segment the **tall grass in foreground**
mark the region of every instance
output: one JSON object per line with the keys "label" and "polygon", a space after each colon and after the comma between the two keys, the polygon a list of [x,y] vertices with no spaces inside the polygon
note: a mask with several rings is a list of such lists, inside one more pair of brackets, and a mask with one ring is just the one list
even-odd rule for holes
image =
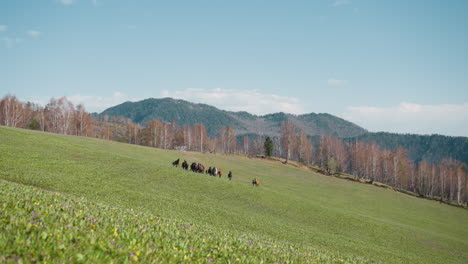
{"label": "tall grass in foreground", "polygon": [[210,229],[200,226],[162,218],[128,209],[117,208],[72,197],[27,186],[0,180],[0,263],[60,262],[65,263],[121,263],[134,262],[157,263],[181,262],[190,263],[344,263],[357,263],[363,260],[343,258],[305,247],[298,247],[288,243],[276,241],[258,236]]}

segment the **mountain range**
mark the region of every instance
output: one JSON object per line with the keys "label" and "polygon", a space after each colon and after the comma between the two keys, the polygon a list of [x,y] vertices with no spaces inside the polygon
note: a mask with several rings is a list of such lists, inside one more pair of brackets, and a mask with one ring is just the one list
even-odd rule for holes
{"label": "mountain range", "polygon": [[163,122],[176,122],[181,126],[185,125],[204,124],[210,136],[216,136],[220,128],[231,125],[234,131],[237,135],[248,134],[255,134],[271,136],[279,136],[281,123],[282,122],[289,119],[298,127],[302,129],[310,136],[319,135],[334,135],[342,138],[349,137],[353,137],[365,134],[366,130],[350,122],[335,116],[328,114],[317,114],[313,113],[301,115],[295,115],[284,113],[277,113],[260,116],[254,115],[247,112],[234,112],[222,110],[212,106],[204,104],[196,104],[183,100],[168,98],[157,99],[151,98],[136,102],[125,102],[121,104],[107,109],[100,114],[102,116],[106,115],[111,116],[120,116],[131,119],[132,121],[143,125],[152,120],[157,120]]}
{"label": "mountain range", "polygon": [[291,121],[313,139],[321,135],[332,135],[342,138],[346,141],[360,140],[367,142],[374,141],[383,148],[392,150],[400,146],[406,148],[411,159],[415,161],[425,160],[432,163],[437,162],[443,158],[453,158],[468,163],[468,137],[454,137],[439,135],[421,135],[388,133],[384,132],[373,133],[353,123],[333,115],[325,113],[312,113],[300,115],[295,115],[281,112],[259,116],[242,111],[236,112],[222,110],[210,105],[193,103],[184,100],[169,98],[158,99],[150,98],[141,101],[133,102],[125,102],[107,109],[96,116],[119,116],[131,119],[133,122],[145,125],[148,121],[155,120],[162,122],[175,122],[180,126],[186,125],[203,124],[211,137],[216,136],[220,128],[231,125],[237,136],[247,135],[280,136],[281,122],[287,120]]}

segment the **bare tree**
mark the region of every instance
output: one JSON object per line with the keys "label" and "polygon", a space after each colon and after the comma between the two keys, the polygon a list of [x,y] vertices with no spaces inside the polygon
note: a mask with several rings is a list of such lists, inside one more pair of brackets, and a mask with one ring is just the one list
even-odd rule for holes
{"label": "bare tree", "polygon": [[12,95],[6,95],[0,102],[0,120],[2,125],[13,127],[17,127],[22,123],[24,111],[22,103],[14,96]]}
{"label": "bare tree", "polygon": [[248,136],[244,136],[243,139],[243,149],[245,155],[246,153],[246,156],[249,152],[249,145],[250,141]]}
{"label": "bare tree", "polygon": [[417,192],[426,196],[430,194],[429,192],[430,188],[430,167],[426,161],[422,161],[420,162],[419,162],[416,168],[416,190]]}
{"label": "bare tree", "polygon": [[463,201],[462,202],[463,193],[461,192],[465,191],[466,193],[466,190],[463,190],[463,188],[466,184],[467,178],[467,173],[466,173],[468,169],[465,163],[462,163],[457,169],[457,201],[460,205]]}
{"label": "bare tree", "polygon": [[162,126],[162,125],[159,121],[153,120],[152,120],[147,123],[147,127],[149,131],[149,136],[148,134],[149,140],[148,138],[149,142],[148,144],[153,147],[157,147],[159,146],[158,142],[159,136]]}
{"label": "bare tree", "polygon": [[393,164],[394,186],[399,187],[407,188],[408,183],[409,165],[409,161],[407,157],[408,156],[407,151],[403,148],[399,147],[394,151],[393,160]]}
{"label": "bare tree", "polygon": [[295,148],[295,152],[297,153],[298,161],[300,162],[304,162],[304,157],[306,154],[306,142],[308,139],[305,133],[302,129],[299,129],[297,136]]}
{"label": "bare tree", "polygon": [[343,142],[340,138],[332,136],[328,136],[328,141],[330,145],[330,152],[331,156],[336,158],[337,164],[337,172],[340,172],[347,169],[347,165],[349,158],[349,154],[345,147]]}
{"label": "bare tree", "polygon": [[261,136],[257,136],[252,140],[251,145],[251,153],[255,155],[263,153],[263,143],[264,143]]}
{"label": "bare tree", "polygon": [[193,132],[192,131],[192,127],[188,125],[183,126],[184,140],[185,145],[189,151],[190,150],[192,149],[192,141],[193,143],[192,136]]}
{"label": "bare tree", "polygon": [[204,147],[206,150],[206,148],[209,144],[208,140],[208,136],[205,128],[203,124],[196,124],[195,126],[194,124],[194,129],[196,142],[196,146],[197,144],[199,149],[203,154]]}
{"label": "bare tree", "polygon": [[72,122],[72,118],[74,113],[74,108],[73,104],[69,101],[68,101],[66,97],[62,97],[58,100],[58,104],[59,110],[58,108],[59,120],[59,133],[67,135],[69,131],[70,126]]}
{"label": "bare tree", "polygon": [[233,131],[232,126],[229,125],[226,130],[227,148],[227,153],[235,153],[236,151],[237,141],[235,135]]}
{"label": "bare tree", "polygon": [[89,130],[89,126],[92,126],[92,122],[90,122],[91,117],[90,117],[89,113],[87,113],[83,104],[79,104],[74,112],[74,116],[73,121],[74,119],[74,124],[75,134],[79,136],[87,136]]}
{"label": "bare tree", "polygon": [[291,120],[287,120],[281,123],[281,144],[284,150],[285,154],[286,163],[288,162],[291,157],[291,156],[295,142],[295,129],[296,129],[294,125]]}
{"label": "bare tree", "polygon": [[306,137],[303,141],[304,146],[303,149],[304,153],[303,154],[304,163],[309,167],[312,161],[313,149],[313,145],[309,138]]}
{"label": "bare tree", "polygon": [[138,144],[140,143],[138,139],[139,138],[139,134],[141,130],[141,126],[132,122],[133,121],[129,120],[127,122],[127,135],[128,143],[131,144]]}
{"label": "bare tree", "polygon": [[219,152],[224,153],[226,153],[228,148],[228,134],[227,130],[225,127],[221,127],[218,133],[218,137],[216,140],[218,147]]}

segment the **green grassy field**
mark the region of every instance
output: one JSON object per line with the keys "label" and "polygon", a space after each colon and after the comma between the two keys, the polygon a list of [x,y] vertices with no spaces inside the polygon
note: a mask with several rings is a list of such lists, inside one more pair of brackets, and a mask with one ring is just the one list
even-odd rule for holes
{"label": "green grassy field", "polygon": [[235,262],[250,263],[278,263],[305,262],[332,263],[358,262],[354,259],[343,257],[306,247],[298,247],[291,243],[272,240],[266,237],[214,229],[163,218],[133,210],[114,207],[103,204],[90,202],[84,199],[42,190],[32,187],[0,180],[0,200],[2,211],[0,215],[0,246],[1,252],[0,263],[8,262],[17,263],[41,262],[48,263],[88,263],[135,262],[164,263],[173,262],[206,263],[214,262],[221,263]]}
{"label": "green grassy field", "polygon": [[[14,193],[38,193],[36,200],[53,206],[49,210],[57,210],[51,194],[40,189],[58,192],[66,199],[84,199],[82,210],[90,210],[90,215],[101,206],[115,212],[101,217],[105,223],[102,230],[96,227],[98,233],[102,233],[104,239],[119,214],[124,218],[118,230],[125,230],[125,226],[136,228],[148,219],[157,217],[169,222],[188,224],[195,230],[193,237],[172,237],[188,243],[199,243],[204,239],[212,244],[226,243],[226,248],[234,249],[229,254],[217,257],[206,257],[215,246],[210,246],[189,260],[193,262],[213,260],[225,264],[226,258],[234,262],[241,256],[250,256],[243,262],[303,262],[332,261],[359,262],[364,261],[392,263],[468,263],[468,211],[388,190],[316,174],[304,169],[286,166],[274,161],[251,159],[245,157],[169,151],[93,139],[57,135],[0,127],[0,178],[33,187],[2,182],[2,202],[8,217],[12,218]],[[172,167],[171,162],[178,157],[222,168],[225,173],[231,169],[234,174],[233,181],[188,172]],[[13,226],[10,222],[7,226],[14,229],[8,233],[3,232],[0,250],[10,255],[20,248],[18,243],[2,243],[3,238],[10,238],[12,233],[26,234],[27,226],[21,224],[21,213]],[[182,261],[185,255],[170,253],[171,244],[165,244],[161,254],[149,254],[147,259],[165,262],[169,260]],[[80,243],[83,253],[75,252],[74,258],[79,254],[92,260],[94,247],[84,238]],[[257,251],[235,239],[244,236],[263,245]],[[111,253],[116,259],[132,260],[128,246],[125,251]],[[253,177],[260,178],[261,186],[256,188],[249,185]],[[130,209],[143,215],[141,222],[135,222]],[[59,229],[64,227],[58,219],[52,220]],[[39,246],[35,254],[39,254],[46,246]],[[149,241],[141,252],[148,252]],[[133,238],[131,229],[127,237]]]}

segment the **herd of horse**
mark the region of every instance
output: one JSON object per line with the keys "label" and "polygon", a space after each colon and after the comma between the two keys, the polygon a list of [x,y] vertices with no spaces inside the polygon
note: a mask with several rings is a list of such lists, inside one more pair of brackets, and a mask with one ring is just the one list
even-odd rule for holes
{"label": "herd of horse", "polygon": [[[190,170],[193,172],[198,173],[205,174],[205,173],[209,175],[221,178],[222,174],[222,170],[219,168],[213,167],[209,167],[207,170],[204,165],[200,163],[193,162],[190,166]],[[189,170],[189,164],[185,159],[180,166],[185,170]],[[174,167],[178,167],[180,163],[180,158],[171,163]],[[258,179],[253,179],[252,184],[254,186],[259,186],[260,183]],[[230,170],[227,177],[231,181],[233,176],[231,171]]]}

